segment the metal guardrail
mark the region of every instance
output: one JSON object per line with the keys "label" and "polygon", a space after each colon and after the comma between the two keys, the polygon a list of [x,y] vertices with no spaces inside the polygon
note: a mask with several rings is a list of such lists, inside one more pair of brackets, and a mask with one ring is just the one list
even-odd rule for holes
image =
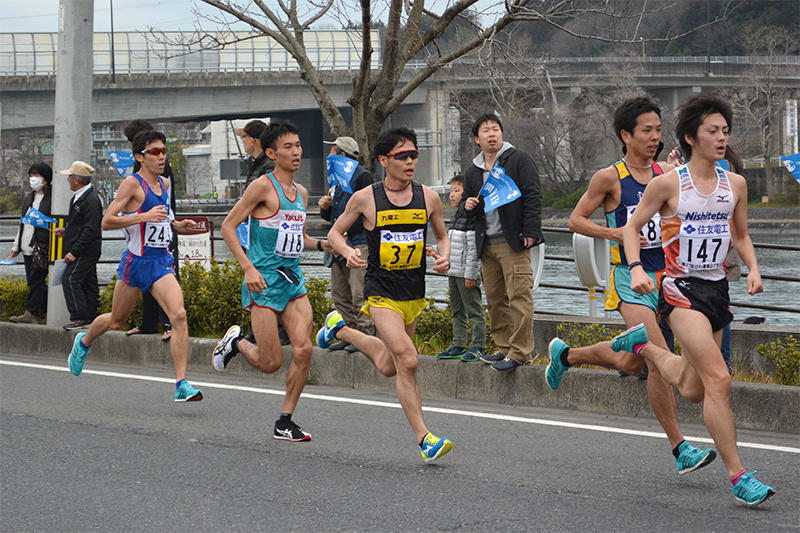
{"label": "metal guardrail", "polygon": [[[800,308],[796,308],[780,306],[731,301],[730,306],[771,311],[794,313],[800,314]],[[800,246],[790,245],[783,245],[768,243],[759,243],[753,242],[754,248],[800,252]],[[548,283],[540,283],[539,287],[561,290],[588,292],[588,287]],[[762,279],[769,280],[800,283],[800,277],[792,276],[778,276],[762,274]],[[228,212],[202,213],[187,213],[177,213],[177,216],[193,216],[222,217],[226,216]],[[541,231],[548,233],[572,234],[573,232],[566,228],[544,226]],[[575,262],[574,256],[545,255],[545,260],[568,262]],[[0,215],[0,223],[17,222],[19,219],[19,215]],[[300,265],[320,267],[324,266],[322,262],[304,261]],[[103,241],[122,241],[125,237],[103,237]],[[97,264],[118,264],[119,260],[100,260]],[[446,277],[446,274],[442,274],[429,270],[425,275],[430,276]],[[219,242],[225,240],[220,236],[212,234],[212,241]],[[14,238],[0,238],[0,243],[12,243]],[[446,300],[434,298],[435,303],[446,303]],[[318,216],[318,212],[308,211],[309,215]],[[214,258],[215,263],[222,263],[225,261]],[[747,272],[742,272],[741,276],[746,278]]]}

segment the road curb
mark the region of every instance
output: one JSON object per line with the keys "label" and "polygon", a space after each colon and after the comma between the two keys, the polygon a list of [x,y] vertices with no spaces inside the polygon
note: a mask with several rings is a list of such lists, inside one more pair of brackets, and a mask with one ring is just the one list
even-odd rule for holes
{"label": "road curb", "polygon": [[[458,360],[438,360],[430,356],[422,356],[419,361],[418,382],[423,398],[471,400],[490,403],[575,410],[611,415],[653,418],[644,382],[634,378],[621,379],[615,372],[573,369],[566,373],[558,391],[550,391],[544,379],[545,366],[525,366],[508,373],[499,373],[482,363],[465,363]],[[738,428],[800,434],[800,387],[733,382],[731,403]],[[340,351],[332,352],[314,347],[309,379],[312,384],[345,387],[361,390],[394,392],[394,380],[381,375],[363,355]],[[127,337],[121,332],[109,332],[96,341],[87,360],[88,368],[95,361],[119,363],[158,368],[173,368],[168,345],[160,341],[160,335],[139,335]],[[47,327],[0,322],[0,353],[63,357],[65,363],[75,333]],[[189,376],[195,370],[210,368],[210,355],[217,341],[213,339],[190,338]],[[679,422],[699,424],[703,422],[701,406],[686,401],[676,394]],[[229,364],[225,374],[253,376],[263,375],[240,357],[236,357]],[[275,376],[284,377],[291,358],[291,348],[284,347],[284,366]]]}

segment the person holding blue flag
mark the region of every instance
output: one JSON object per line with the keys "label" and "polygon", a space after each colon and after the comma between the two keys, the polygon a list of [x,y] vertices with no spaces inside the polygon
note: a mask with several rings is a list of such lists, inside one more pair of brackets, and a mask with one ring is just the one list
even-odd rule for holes
{"label": "person holding blue flag", "polygon": [[800,153],[788,156],[782,155],[781,159],[783,164],[786,168],[796,180],[800,183]]}
{"label": "person holding blue flag", "polygon": [[[28,170],[29,184],[32,190],[27,196],[22,211],[22,216],[18,231],[13,243],[10,256],[15,258],[19,253],[23,253],[28,289],[25,312],[21,315],[10,317],[10,321],[15,323],[44,324],[47,307],[47,289],[49,228],[48,224],[51,201],[52,168],[44,162],[33,164]],[[36,220],[31,220],[30,215],[35,212],[39,215]]]}
{"label": "person holding blue flag", "polygon": [[[372,185],[372,175],[358,163],[359,147],[356,141],[350,137],[338,137],[333,141],[323,141],[330,146],[329,162],[335,158],[346,159],[343,170],[349,175],[343,184],[335,174],[335,166],[331,164],[329,168],[329,194],[321,197],[318,202],[321,217],[333,225],[343,212],[353,193]],[[347,267],[345,258],[339,255],[327,254],[323,262],[331,268],[331,293],[335,308],[342,316],[348,326],[369,335],[374,335],[374,327],[368,316],[360,312],[364,302],[364,284],[366,267]],[[361,250],[362,257],[366,257],[367,245],[362,219],[358,218],[346,231],[347,244],[352,248]],[[351,352],[357,351],[355,347],[344,341],[340,341],[330,346],[331,350],[344,349]]]}
{"label": "person holding blue flag", "polygon": [[503,140],[503,125],[493,112],[479,116],[472,128],[473,140],[482,149],[465,172],[464,194],[459,207],[463,207],[475,225],[477,251],[481,261],[481,270],[491,324],[491,333],[499,349],[496,353],[483,355],[480,359],[498,371],[508,371],[532,361],[534,347],[533,326],[534,307],[532,293],[534,282],[529,248],[544,242],[541,227],[542,198],[538,171],[531,157]]}

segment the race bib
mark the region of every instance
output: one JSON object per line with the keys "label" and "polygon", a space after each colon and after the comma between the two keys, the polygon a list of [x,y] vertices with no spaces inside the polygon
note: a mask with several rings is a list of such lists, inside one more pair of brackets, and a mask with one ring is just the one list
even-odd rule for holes
{"label": "race bib", "polygon": [[713,270],[718,268],[723,264],[730,245],[731,238],[728,220],[722,221],[683,221],[680,230],[680,247],[678,263],[686,268],[694,270]]}
{"label": "race bib", "polygon": [[380,251],[379,259],[381,268],[388,270],[393,270],[414,269],[420,267],[424,249],[424,229],[419,229],[411,232],[402,232],[386,230],[381,230]]}
{"label": "race bib", "polygon": [[293,220],[290,218],[285,218],[283,222],[279,225],[274,252],[278,256],[286,258],[300,258],[300,253],[304,246],[303,236],[304,218],[299,216],[300,220]]}
{"label": "race bib", "polygon": [[161,222],[146,222],[145,227],[144,246],[152,248],[166,248],[169,246],[172,236],[172,230],[170,222],[169,220]]}
{"label": "race bib", "polygon": [[[660,217],[660,213],[656,212],[653,216],[641,230],[640,235],[644,236],[647,241],[648,242],[640,247],[643,249],[661,248],[662,243],[661,236]],[[630,220],[633,213],[637,205],[626,206],[627,212],[627,220]]]}

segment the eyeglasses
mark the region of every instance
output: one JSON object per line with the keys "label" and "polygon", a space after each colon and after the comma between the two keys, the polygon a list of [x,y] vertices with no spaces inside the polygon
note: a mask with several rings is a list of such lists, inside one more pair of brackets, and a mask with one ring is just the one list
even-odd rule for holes
{"label": "eyeglasses", "polygon": [[139,152],[142,154],[148,154],[156,156],[165,155],[167,152],[165,147],[155,147]]}
{"label": "eyeglasses", "polygon": [[419,151],[414,149],[410,150],[407,150],[386,154],[386,157],[391,157],[399,161],[403,161],[409,159],[416,160],[419,156]]}

